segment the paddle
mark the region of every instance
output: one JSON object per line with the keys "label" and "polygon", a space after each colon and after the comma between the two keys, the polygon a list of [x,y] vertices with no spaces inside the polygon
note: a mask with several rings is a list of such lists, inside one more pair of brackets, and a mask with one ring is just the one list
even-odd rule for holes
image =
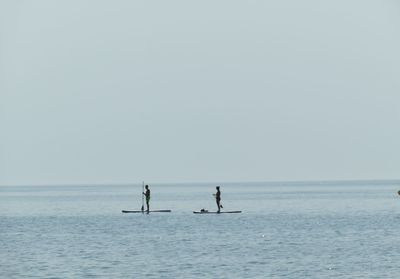
{"label": "paddle", "polygon": [[142,205],[141,210],[143,213],[144,209],[144,180],[142,183]]}

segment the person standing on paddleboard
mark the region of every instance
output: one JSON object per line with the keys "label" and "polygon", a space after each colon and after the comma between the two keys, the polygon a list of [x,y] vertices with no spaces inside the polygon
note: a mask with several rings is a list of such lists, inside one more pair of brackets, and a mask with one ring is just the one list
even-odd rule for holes
{"label": "person standing on paddleboard", "polygon": [[217,190],[216,194],[214,194],[215,198],[216,198],[216,202],[218,209],[218,211],[216,212],[220,213],[220,209],[223,208],[223,207],[220,202],[221,201],[221,197],[220,186],[216,186],[216,190]]}
{"label": "person standing on paddleboard", "polygon": [[150,190],[148,185],[145,186],[146,191],[142,193],[144,194],[142,195],[144,195],[146,199],[147,213],[149,213],[149,209],[150,195]]}

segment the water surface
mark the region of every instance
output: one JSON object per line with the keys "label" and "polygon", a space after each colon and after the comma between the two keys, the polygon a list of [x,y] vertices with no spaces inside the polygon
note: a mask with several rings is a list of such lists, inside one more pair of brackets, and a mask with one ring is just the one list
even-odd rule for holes
{"label": "water surface", "polygon": [[215,191],[215,184],[151,185],[152,195],[151,204],[153,209],[171,209],[173,213],[135,214],[121,214],[122,209],[141,209],[141,185],[59,186],[0,187],[0,278],[7,278],[185,278],[400,278],[400,268],[397,263],[400,258],[399,232],[400,228],[400,200],[396,193],[400,187],[393,183],[372,183],[330,183],[326,184],[294,183],[253,183],[221,184],[222,202],[225,210],[243,210],[243,214],[196,215],[191,212],[203,208],[215,210],[216,206],[212,196]]}

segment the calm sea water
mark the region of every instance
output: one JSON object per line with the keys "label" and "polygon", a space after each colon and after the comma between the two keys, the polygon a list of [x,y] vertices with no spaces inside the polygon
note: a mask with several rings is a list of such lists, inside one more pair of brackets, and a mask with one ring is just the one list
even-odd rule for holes
{"label": "calm sea water", "polygon": [[153,209],[171,209],[173,213],[135,214],[121,214],[122,209],[138,210],[141,206],[141,185],[123,186],[82,186],[0,187],[0,278],[257,278],[400,278],[400,198],[396,193],[400,188],[396,183],[355,184],[345,183],[313,185],[302,183],[284,184],[242,183],[238,184],[221,184],[222,202],[225,210],[243,210],[243,214],[196,215],[191,212],[203,208],[215,210],[216,206],[212,195],[215,191],[215,184],[169,185],[151,184]]}

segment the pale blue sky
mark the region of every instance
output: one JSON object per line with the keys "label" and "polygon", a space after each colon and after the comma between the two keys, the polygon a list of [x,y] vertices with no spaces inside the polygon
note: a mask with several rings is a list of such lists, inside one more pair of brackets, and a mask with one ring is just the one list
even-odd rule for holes
{"label": "pale blue sky", "polygon": [[167,182],[378,179],[398,179],[400,163],[399,141],[400,97],[400,1],[296,1],[49,1],[1,1],[0,9],[0,185],[94,183]]}

